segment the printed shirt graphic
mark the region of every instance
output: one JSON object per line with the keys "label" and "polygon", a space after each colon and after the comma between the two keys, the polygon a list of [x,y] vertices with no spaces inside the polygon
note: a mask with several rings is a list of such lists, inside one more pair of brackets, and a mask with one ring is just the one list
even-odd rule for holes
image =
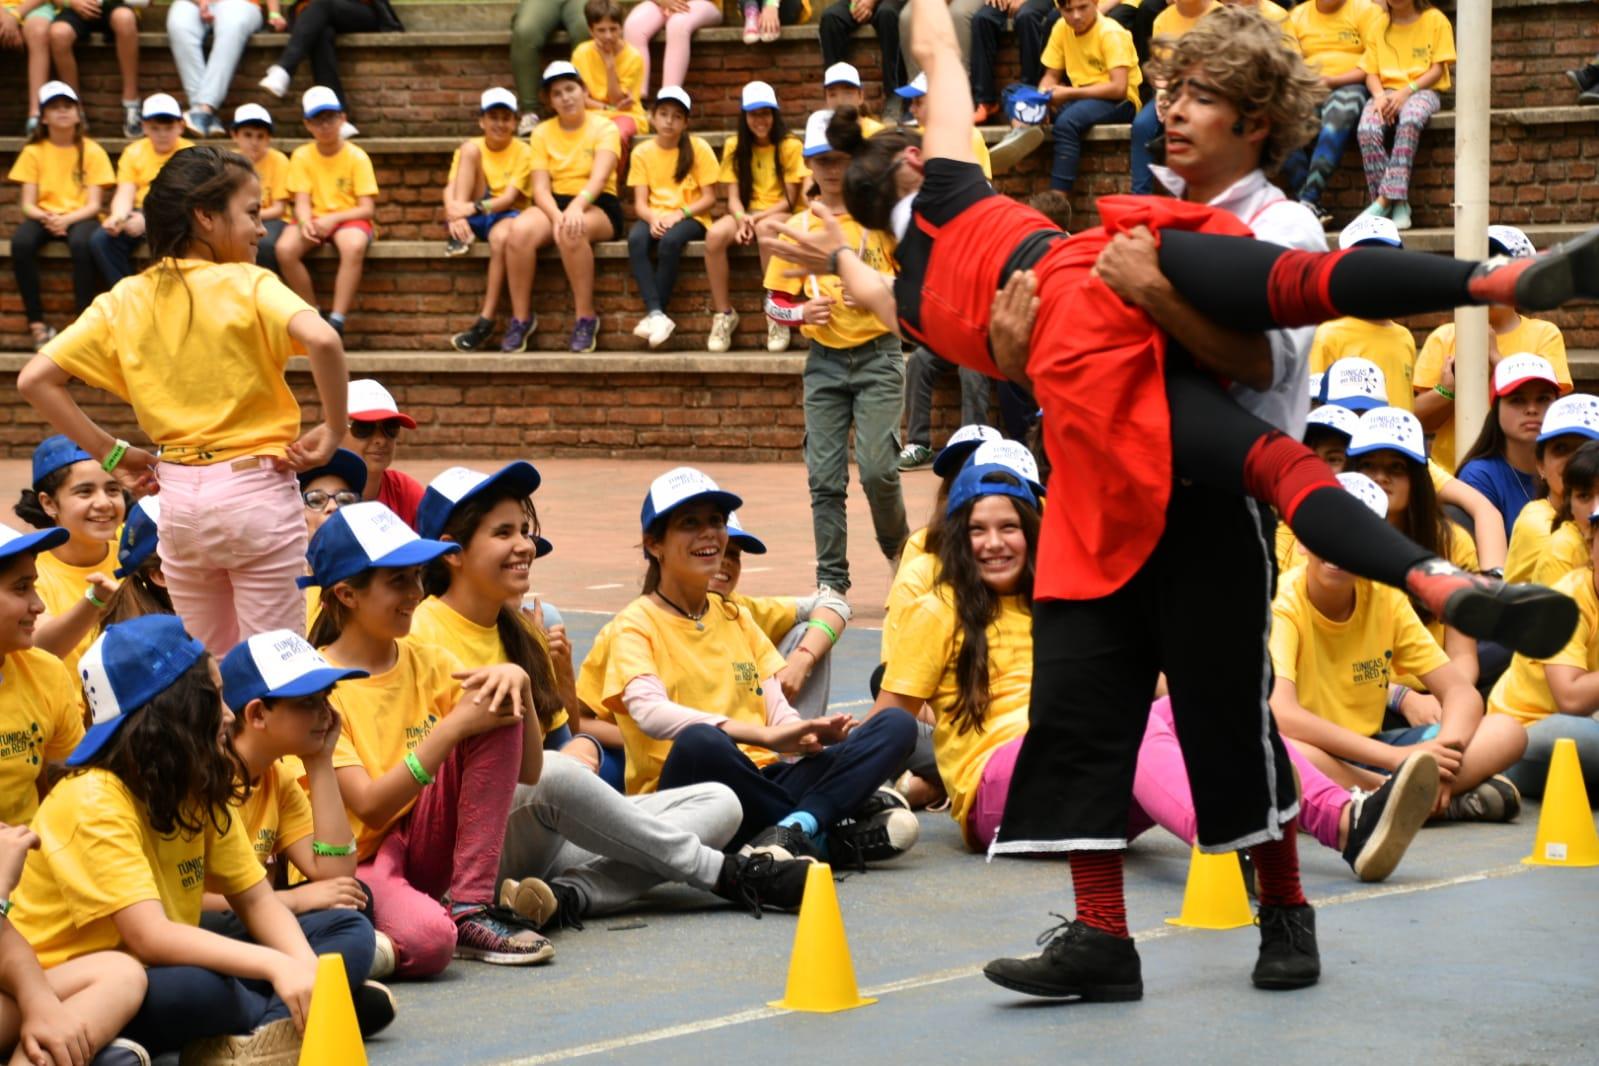
{"label": "printed shirt graphic", "polygon": [[83,711],[74,677],[60,660],[41,650],[27,649],[9,653],[0,664],[0,822],[16,826],[30,823],[39,805],[36,783],[46,763],[64,761],[84,736]]}

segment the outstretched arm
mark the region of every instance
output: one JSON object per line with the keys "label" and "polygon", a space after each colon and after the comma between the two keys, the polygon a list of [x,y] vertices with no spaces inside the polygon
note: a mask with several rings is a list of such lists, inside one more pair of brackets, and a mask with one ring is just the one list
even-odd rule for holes
{"label": "outstretched arm", "polygon": [[927,75],[928,83],[922,150],[923,158],[944,158],[959,162],[976,163],[972,142],[974,108],[969,79],[946,0],[911,0],[911,54]]}

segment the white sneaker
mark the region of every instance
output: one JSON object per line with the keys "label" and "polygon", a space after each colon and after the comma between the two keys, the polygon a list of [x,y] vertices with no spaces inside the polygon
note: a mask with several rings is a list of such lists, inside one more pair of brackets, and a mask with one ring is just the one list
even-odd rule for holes
{"label": "white sneaker", "polygon": [[659,347],[669,339],[675,330],[677,323],[663,313],[656,313],[652,330],[647,339],[649,346],[653,349]]}
{"label": "white sneaker", "polygon": [[733,335],[739,321],[738,313],[734,310],[725,312],[716,312],[713,316],[713,320],[708,342],[708,350],[713,353],[725,353],[730,349]]}
{"label": "white sneaker", "polygon": [[383,932],[375,931],[375,952],[369,975],[370,980],[378,980],[390,976],[394,973],[397,963],[395,947],[391,939]]}
{"label": "white sneaker", "polygon": [[280,66],[272,65],[257,86],[280,99],[287,95],[291,79],[289,73]]}
{"label": "white sneaker", "polygon": [[345,140],[349,140],[359,136],[359,129],[353,124],[348,121],[341,123],[340,132],[340,137]]}
{"label": "white sneaker", "polygon": [[646,314],[634,328],[632,332],[635,337],[642,340],[648,340],[654,330],[655,325],[654,320],[660,313],[652,311]]}
{"label": "white sneaker", "polygon": [[536,113],[532,112],[526,112],[520,116],[517,133],[518,137],[530,135],[538,125],[539,119]]}
{"label": "white sneaker", "polygon": [[790,327],[769,321],[767,335],[767,350],[771,353],[780,353],[785,351],[789,348],[792,334]]}

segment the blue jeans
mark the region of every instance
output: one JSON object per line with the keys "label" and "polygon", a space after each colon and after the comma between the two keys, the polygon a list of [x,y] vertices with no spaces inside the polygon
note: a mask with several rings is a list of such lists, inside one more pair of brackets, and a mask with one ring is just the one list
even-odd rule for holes
{"label": "blue jeans", "polygon": [[1153,191],[1153,177],[1149,167],[1154,160],[1148,143],[1163,134],[1163,123],[1157,118],[1155,104],[1152,100],[1139,111],[1132,124],[1131,135],[1131,190],[1134,195],[1150,195]]}
{"label": "blue jeans", "polygon": [[1133,104],[1124,98],[1116,101],[1092,99],[1078,99],[1065,103],[1054,119],[1054,159],[1051,181],[1051,188],[1069,192],[1074,186],[1082,150],[1082,142],[1088,131],[1098,124],[1130,121],[1134,116]]}
{"label": "blue jeans", "polygon": [[1542,797],[1555,744],[1558,739],[1569,738],[1575,740],[1579,763],[1591,804],[1599,803],[1599,722],[1591,717],[1555,713],[1527,727],[1527,748],[1521,760],[1509,768],[1505,773],[1525,797]]}
{"label": "blue jeans", "polygon": [[97,268],[107,287],[111,287],[135,272],[132,259],[134,251],[144,243],[144,236],[132,237],[125,234],[112,235],[102,228],[96,231],[90,239],[90,249]]}
{"label": "blue jeans", "polygon": [[256,260],[257,265],[277,273],[278,265],[275,249],[276,244],[286,226],[285,220],[280,218],[262,221],[266,233],[258,242]]}
{"label": "blue jeans", "polygon": [[[676,222],[659,240],[652,235],[650,224],[642,220],[636,221],[628,236],[629,260],[647,312],[664,312],[675,290],[680,258],[687,242],[705,239],[706,226],[697,219],[684,218]],[[656,252],[656,262],[652,264],[650,254],[652,247]]]}

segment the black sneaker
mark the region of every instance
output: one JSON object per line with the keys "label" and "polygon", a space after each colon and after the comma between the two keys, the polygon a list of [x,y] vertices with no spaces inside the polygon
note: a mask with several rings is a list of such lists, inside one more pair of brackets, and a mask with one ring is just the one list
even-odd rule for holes
{"label": "black sneaker", "polygon": [[1313,907],[1307,904],[1293,907],[1260,906],[1258,916],[1261,944],[1251,981],[1258,988],[1272,990],[1290,990],[1311,986],[1319,980],[1320,966]]}
{"label": "black sneaker", "polygon": [[1496,775],[1473,788],[1452,797],[1444,815],[1445,819],[1453,821],[1506,822],[1514,820],[1520,814],[1521,802],[1519,791],[1506,777]]}
{"label": "black sneaker", "polygon": [[850,819],[859,820],[867,819],[885,810],[896,809],[911,811],[911,805],[904,795],[897,788],[883,784],[850,815]]}
{"label": "black sneaker", "polygon": [[487,342],[494,328],[494,320],[479,317],[468,330],[455,334],[451,340],[452,347],[457,351],[466,352],[481,350]]}
{"label": "black sneaker", "polygon": [[1514,276],[1516,306],[1529,310],[1550,310],[1574,299],[1599,298],[1599,226],[1567,242],[1562,243],[1530,260],[1518,260],[1501,269],[1514,269],[1522,263],[1528,264]]}
{"label": "black sneaker", "polygon": [[1317,222],[1325,228],[1331,224],[1335,218],[1332,212],[1318,202],[1302,200],[1298,201],[1315,216]]}
{"label": "black sneaker", "polygon": [[1371,883],[1385,880],[1394,870],[1417,832],[1428,819],[1437,796],[1439,776],[1436,759],[1429,752],[1418,752],[1407,758],[1379,789],[1370,793],[1356,792],[1350,810],[1350,821],[1346,844],[1342,854],[1360,880]]}
{"label": "black sneaker", "polygon": [[1063,920],[1064,924],[1045,931],[1037,942],[1046,945],[1040,955],[1024,959],[997,959],[985,966],[983,975],[999,986],[1025,994],[1047,998],[1073,998],[1095,1002],[1135,1001],[1142,998],[1141,964],[1134,942],[1086,925],[1078,920]]}
{"label": "black sneaker", "polygon": [[356,991],[354,1004],[359,1030],[363,1039],[368,1039],[385,1029],[394,1019],[397,1013],[397,1003],[390,989],[385,985],[370,980],[363,983]]}
{"label": "black sneaker", "polygon": [[798,860],[777,860],[768,851],[748,855],[728,854],[713,892],[721,898],[744,905],[757,920],[761,917],[763,908],[791,911],[798,910],[802,902],[809,869],[814,863]]}
{"label": "black sneaker", "polygon": [[1599,86],[1599,68],[1591,65],[1583,68],[1569,69],[1564,72],[1566,77],[1571,81],[1579,93],[1586,93]]}
{"label": "black sneaker", "polygon": [[457,257],[466,255],[470,250],[470,244],[452,236],[445,241],[444,253],[446,257]]}
{"label": "black sneaker", "polygon": [[919,821],[907,806],[890,805],[862,818],[848,819],[832,827],[827,833],[827,854],[835,866],[850,865],[863,868],[865,864],[892,860],[908,852],[919,840]]}
{"label": "black sneaker", "polygon": [[[1508,584],[1491,577],[1466,572],[1441,559],[1431,559],[1409,569],[1405,588],[1435,617],[1470,637],[1498,642],[1533,659],[1548,658],[1565,646],[1575,629],[1578,618],[1577,604],[1568,596],[1544,586],[1532,584]],[[1595,238],[1592,248],[1595,276],[1586,284],[1599,284],[1599,227],[1578,241]]]}
{"label": "black sneaker", "polygon": [[775,825],[764,830],[741,849],[739,854],[746,857],[758,854],[769,854],[774,860],[783,861],[799,860],[809,862],[819,861],[822,856],[814,842],[798,827]]}

